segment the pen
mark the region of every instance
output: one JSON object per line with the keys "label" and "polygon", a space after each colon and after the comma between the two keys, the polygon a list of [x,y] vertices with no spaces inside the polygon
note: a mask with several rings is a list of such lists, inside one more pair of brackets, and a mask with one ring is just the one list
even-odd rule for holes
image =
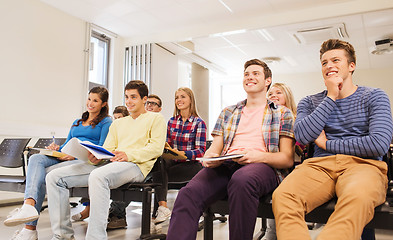
{"label": "pen", "polygon": [[53,144],[55,144],[55,138],[54,134],[52,138],[53,140]]}

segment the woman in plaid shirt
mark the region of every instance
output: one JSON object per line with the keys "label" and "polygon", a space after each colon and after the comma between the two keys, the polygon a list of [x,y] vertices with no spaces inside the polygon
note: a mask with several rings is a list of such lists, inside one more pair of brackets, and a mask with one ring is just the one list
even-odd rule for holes
{"label": "woman in plaid shirt", "polygon": [[171,214],[171,212],[167,206],[168,177],[175,181],[186,181],[191,179],[202,167],[198,161],[195,161],[197,157],[201,157],[204,155],[206,148],[206,123],[198,116],[194,95],[191,89],[184,87],[178,89],[175,93],[175,108],[173,116],[168,122],[167,133],[167,142],[172,148],[176,149],[185,156],[187,157],[187,160],[164,160],[165,171],[162,173],[165,178],[161,181],[159,174],[154,176],[155,181],[162,182],[161,186],[155,188],[155,196],[159,206],[157,210],[156,217],[152,220],[156,224],[163,222],[168,219]]}

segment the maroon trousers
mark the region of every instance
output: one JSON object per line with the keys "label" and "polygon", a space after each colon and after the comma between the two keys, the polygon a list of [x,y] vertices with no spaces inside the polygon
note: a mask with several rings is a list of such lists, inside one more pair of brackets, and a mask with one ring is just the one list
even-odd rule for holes
{"label": "maroon trousers", "polygon": [[229,222],[230,240],[245,240],[252,239],[257,215],[257,211],[260,197],[273,191],[278,185],[277,177],[274,170],[264,163],[256,163],[245,165],[240,165],[231,161],[229,161],[216,168],[204,168],[184,187],[180,190],[176,199],[171,218],[167,236],[167,240],[195,240],[197,233],[199,220],[204,210],[210,205],[218,200],[228,197],[229,207]]}

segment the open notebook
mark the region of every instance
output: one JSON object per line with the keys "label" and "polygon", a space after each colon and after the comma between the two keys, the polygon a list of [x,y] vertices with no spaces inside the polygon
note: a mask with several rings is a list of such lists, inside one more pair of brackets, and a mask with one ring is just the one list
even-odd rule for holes
{"label": "open notebook", "polygon": [[109,159],[111,158],[115,155],[101,146],[92,143],[88,141],[80,141],[80,140],[76,138],[71,138],[67,143],[62,149],[61,152],[65,153],[74,157],[81,160],[88,161],[88,154],[89,152],[93,154],[97,159]]}

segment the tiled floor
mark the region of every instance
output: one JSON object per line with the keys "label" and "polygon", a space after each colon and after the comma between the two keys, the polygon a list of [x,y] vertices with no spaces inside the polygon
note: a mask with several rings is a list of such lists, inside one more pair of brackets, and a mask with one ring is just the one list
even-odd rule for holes
{"label": "tiled floor", "polygon": [[[139,238],[140,230],[141,204],[132,202],[127,209],[127,217],[128,227],[124,229],[108,231],[108,238],[114,240],[120,239],[118,240],[126,239],[130,240]],[[50,240],[52,236],[50,225],[48,210],[44,210],[41,215],[39,222],[38,228],[39,240]],[[214,224],[214,240],[224,240],[228,239],[228,224],[216,221]],[[88,224],[88,220],[72,223],[75,231],[75,236],[76,240],[84,240],[86,231]],[[21,229],[21,226],[13,227],[7,227],[0,223],[0,240],[6,239],[10,239],[13,234],[16,230]],[[393,231],[377,231],[377,240],[393,240]],[[15,208],[15,206],[0,207],[0,221],[3,222],[9,212]],[[171,209],[177,193],[176,191],[170,191],[168,195],[168,204]],[[83,209],[83,206],[79,206],[71,209],[72,213],[73,214]],[[197,234],[197,240],[203,240],[203,230]],[[169,222],[164,222],[162,231],[166,233]],[[257,223],[255,235],[260,227],[260,219]],[[317,235],[318,231],[315,231],[310,233],[313,238]],[[2,194],[2,200],[6,195]]]}

